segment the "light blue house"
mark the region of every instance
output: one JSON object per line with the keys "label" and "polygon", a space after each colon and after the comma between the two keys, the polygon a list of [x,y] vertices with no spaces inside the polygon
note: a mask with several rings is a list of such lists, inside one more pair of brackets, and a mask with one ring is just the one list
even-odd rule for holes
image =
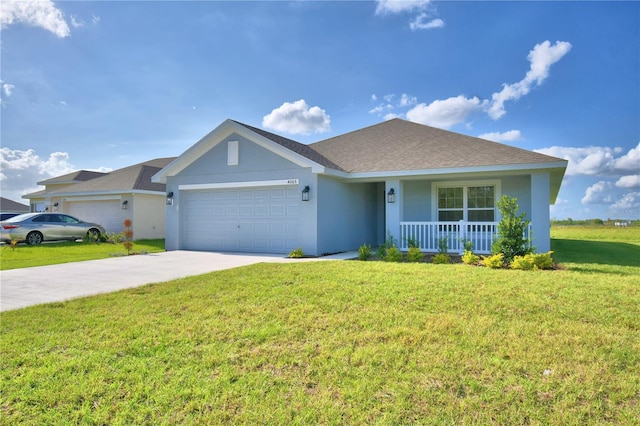
{"label": "light blue house", "polygon": [[496,204],[503,194],[516,197],[521,210],[531,222],[533,244],[540,253],[550,250],[550,226],[549,205],[555,202],[567,164],[566,160],[398,119],[394,119],[339,136],[307,145],[231,120],[226,120],[155,175],[152,181],[167,184],[166,250],[190,250],[285,253],[299,247],[309,256],[353,250],[366,243],[376,247],[389,233],[397,239],[401,249],[407,249],[408,241],[417,242],[424,252],[437,251],[439,240],[446,238],[450,252],[459,252],[465,241],[472,241],[475,252],[488,253],[500,219]]}

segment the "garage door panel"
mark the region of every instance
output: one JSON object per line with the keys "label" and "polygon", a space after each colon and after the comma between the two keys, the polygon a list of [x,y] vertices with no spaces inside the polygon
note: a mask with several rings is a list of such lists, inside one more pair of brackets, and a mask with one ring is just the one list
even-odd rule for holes
{"label": "garage door panel", "polygon": [[187,191],[183,208],[183,217],[185,228],[183,245],[186,249],[266,252],[285,253],[298,246],[299,219],[299,196],[297,188],[273,187],[260,187],[258,188],[228,189],[219,189],[203,191]]}
{"label": "garage door panel", "polygon": [[97,223],[101,225],[109,232],[121,232],[123,229],[123,220],[121,204],[121,200],[111,200],[101,201],[97,200],[91,201],[69,201],[65,202],[65,212],[84,221]]}

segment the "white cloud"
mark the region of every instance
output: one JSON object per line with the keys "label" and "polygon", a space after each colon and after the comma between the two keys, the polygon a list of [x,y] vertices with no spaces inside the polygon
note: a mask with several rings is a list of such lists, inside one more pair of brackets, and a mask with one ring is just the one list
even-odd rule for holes
{"label": "white cloud", "polygon": [[522,139],[520,130],[510,130],[505,132],[499,133],[501,132],[491,132],[482,134],[477,137],[496,142],[504,142],[517,141]]}
{"label": "white cloud", "polygon": [[71,15],[70,19],[71,23],[71,25],[75,28],[79,28],[84,26],[85,24],[82,20],[78,19],[77,19],[75,15]]}
{"label": "white cloud", "polygon": [[436,100],[428,105],[421,103],[412,108],[406,114],[407,119],[419,123],[442,128],[449,128],[464,121],[469,114],[481,110],[485,105],[486,101],[480,101],[478,97],[469,98],[459,95],[460,96],[450,98],[443,100]]}
{"label": "white cloud", "polygon": [[565,159],[569,161],[566,173],[567,176],[578,175],[601,176],[622,176],[634,171],[640,170],[640,143],[638,146],[629,150],[629,152],[621,156],[615,157],[624,151],[619,147],[582,147],[578,148],[553,146],[553,147],[535,150],[537,152]]}
{"label": "white cloud", "polygon": [[553,46],[549,41],[545,41],[536,45],[530,52],[528,56],[530,63],[530,69],[522,80],[513,84],[504,84],[502,90],[492,95],[492,103],[488,111],[489,116],[495,120],[503,116],[506,112],[504,108],[504,102],[511,100],[516,100],[528,93],[534,85],[540,85],[548,77],[550,66],[560,60],[563,56],[569,52],[572,46],[569,42],[557,41]]}
{"label": "white cloud", "polygon": [[638,218],[637,214],[640,213],[640,192],[631,192],[626,194],[620,199],[614,203],[611,207],[612,210],[617,211],[631,210],[636,212],[635,218]]}
{"label": "white cloud", "polygon": [[3,196],[10,199],[19,200],[23,194],[38,190],[36,182],[56,176],[62,175],[76,170],[69,161],[69,157],[68,153],[62,152],[56,152],[49,154],[49,157],[45,159],[40,158],[32,148],[25,151],[19,150],[13,150],[3,146],[0,150],[0,180]]}
{"label": "white cloud", "polygon": [[330,117],[324,110],[317,106],[309,107],[304,99],[301,99],[292,103],[286,102],[279,107],[271,111],[271,113],[263,117],[262,125],[268,128],[293,134],[299,134],[320,133],[330,131]]}
{"label": "white cloud", "polygon": [[582,199],[582,204],[608,204],[613,202],[611,191],[613,186],[611,182],[601,181],[587,188],[585,195]]}
{"label": "white cloud", "polygon": [[443,20],[434,16],[427,11],[433,12],[435,10],[430,0],[376,0],[376,15],[382,15],[406,13],[418,13],[409,24],[411,31],[434,29],[444,27],[445,24]]}
{"label": "white cloud", "polygon": [[640,188],[640,174],[635,174],[637,175],[630,175],[621,177],[616,183],[615,182],[616,187],[623,188]]}
{"label": "white cloud", "polygon": [[22,23],[48,30],[57,36],[62,38],[70,35],[70,30],[62,12],[56,8],[52,1],[48,0],[34,1],[24,1],[4,0],[0,9],[0,27],[5,28],[16,23]]}
{"label": "white cloud", "polygon": [[377,0],[376,11],[375,13],[379,15],[394,14],[419,11],[423,10],[430,5],[430,0]]}
{"label": "white cloud", "polygon": [[2,95],[8,97],[10,97],[12,94],[13,90],[15,87],[15,86],[11,84],[5,83],[0,80],[0,82],[2,85]]}
{"label": "white cloud", "polygon": [[439,18],[432,19],[426,12],[422,12],[410,23],[410,29],[415,31],[416,30],[423,30],[430,29],[441,28],[445,26],[445,24],[443,20]]}
{"label": "white cloud", "polygon": [[398,106],[403,107],[414,105],[417,103],[417,97],[408,95],[404,93],[403,93],[398,104]]}

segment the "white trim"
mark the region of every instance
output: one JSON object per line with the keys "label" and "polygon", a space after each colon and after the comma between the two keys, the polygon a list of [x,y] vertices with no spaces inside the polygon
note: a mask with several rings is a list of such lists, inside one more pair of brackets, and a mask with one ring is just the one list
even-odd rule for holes
{"label": "white trim", "polygon": [[120,196],[86,196],[82,197],[62,197],[62,201],[65,202],[71,202],[92,201],[105,201],[120,200],[123,198]]}
{"label": "white trim", "polygon": [[218,189],[244,188],[251,187],[280,186],[294,186],[299,184],[299,179],[286,179],[284,180],[252,181],[242,182],[207,183],[203,184],[185,184],[177,186],[179,190],[195,190]]}

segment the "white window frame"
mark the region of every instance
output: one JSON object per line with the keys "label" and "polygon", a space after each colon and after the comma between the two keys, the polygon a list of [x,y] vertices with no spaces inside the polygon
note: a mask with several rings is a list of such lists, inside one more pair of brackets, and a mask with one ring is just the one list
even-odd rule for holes
{"label": "white window frame", "polygon": [[493,180],[477,180],[437,182],[432,185],[431,203],[432,209],[432,217],[434,222],[439,222],[438,193],[440,188],[446,188],[463,187],[463,220],[468,221],[468,187],[494,186],[494,222],[500,222],[500,215],[497,204],[501,197],[501,182],[498,178]]}

